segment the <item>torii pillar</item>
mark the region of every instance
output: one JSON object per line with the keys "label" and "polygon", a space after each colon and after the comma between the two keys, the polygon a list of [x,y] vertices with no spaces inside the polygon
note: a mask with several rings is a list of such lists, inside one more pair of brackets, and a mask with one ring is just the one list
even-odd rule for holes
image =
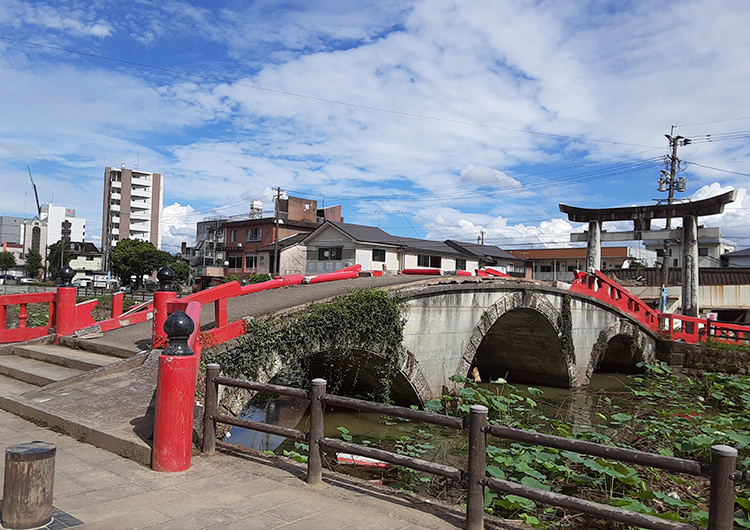
{"label": "torii pillar", "polygon": [[[699,289],[698,244],[698,217],[723,213],[725,205],[736,200],[737,192],[733,190],[721,195],[698,201],[656,205],[601,209],[588,209],[559,204],[560,211],[567,214],[570,221],[589,223],[589,229],[586,235],[587,247],[587,268],[599,270],[601,266],[601,241],[669,240],[681,240],[683,264],[682,269],[682,315],[697,317],[699,313],[698,293]],[[677,229],[665,230],[650,230],[651,219],[669,219],[682,217],[683,226],[681,231]],[[602,233],[602,223],[606,221],[634,221],[634,230],[630,232]],[[580,234],[571,234],[571,241],[581,241]]]}
{"label": "torii pillar", "polygon": [[695,317],[699,317],[699,305],[698,294],[699,286],[698,247],[698,237],[697,216],[683,216],[682,259],[682,314],[688,316]]}

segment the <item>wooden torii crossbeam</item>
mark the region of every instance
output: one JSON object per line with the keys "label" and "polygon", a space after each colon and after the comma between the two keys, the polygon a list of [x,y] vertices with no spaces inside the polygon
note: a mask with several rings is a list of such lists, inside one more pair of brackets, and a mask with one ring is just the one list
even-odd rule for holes
{"label": "wooden torii crossbeam", "polygon": [[[698,301],[698,217],[723,213],[725,205],[736,201],[737,191],[733,190],[720,195],[699,201],[655,205],[597,209],[581,208],[563,204],[559,204],[560,211],[568,215],[568,219],[573,222],[589,222],[589,228],[586,237],[588,247],[587,256],[587,265],[589,269],[599,270],[601,266],[601,241],[605,240],[682,239],[682,254],[683,258],[682,277],[682,314],[697,317],[699,312]],[[602,240],[602,222],[634,221],[634,230],[630,232],[606,234]],[[680,218],[683,220],[682,230],[650,230],[651,219]],[[580,234],[571,234],[571,241],[581,241]]]}

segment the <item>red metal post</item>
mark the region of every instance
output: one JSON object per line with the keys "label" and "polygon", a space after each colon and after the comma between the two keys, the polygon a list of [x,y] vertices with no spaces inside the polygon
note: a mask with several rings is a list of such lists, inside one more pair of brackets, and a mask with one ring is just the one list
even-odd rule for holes
{"label": "red metal post", "polygon": [[76,331],[76,299],[77,291],[75,287],[67,287],[61,286],[57,288],[56,305],[56,322],[55,320],[56,335],[58,338],[62,336],[71,335]]}
{"label": "red metal post", "polygon": [[158,370],[158,379],[156,392],[152,458],[151,466],[154,471],[175,472],[187,470],[190,466],[192,449],[195,386],[196,382],[194,354],[186,342],[194,329],[194,323],[184,311],[177,311],[168,317],[164,325],[169,344],[160,356]]}
{"label": "red metal post", "polygon": [[171,301],[176,300],[176,294],[172,289],[172,281],[174,278],[174,272],[168,267],[162,267],[157,274],[157,278],[160,282],[158,290],[154,292],[154,308],[152,334],[152,348],[157,349],[166,347],[167,343],[167,339],[164,330],[164,325],[168,317],[167,304]]}

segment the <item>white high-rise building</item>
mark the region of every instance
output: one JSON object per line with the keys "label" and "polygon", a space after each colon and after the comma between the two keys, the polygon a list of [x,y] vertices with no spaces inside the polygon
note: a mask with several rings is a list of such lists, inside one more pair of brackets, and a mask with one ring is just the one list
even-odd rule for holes
{"label": "white high-rise building", "polygon": [[138,239],[151,242],[158,250],[161,245],[160,222],[163,199],[162,175],[133,169],[127,169],[124,164],[120,168],[106,167],[104,177],[104,193],[102,227],[102,245],[105,255],[122,239]]}
{"label": "white high-rise building", "polygon": [[72,242],[81,242],[85,241],[86,218],[77,218],[75,210],[61,206],[57,206],[50,203],[41,206],[41,220],[47,223],[47,246],[51,245],[59,241]]}

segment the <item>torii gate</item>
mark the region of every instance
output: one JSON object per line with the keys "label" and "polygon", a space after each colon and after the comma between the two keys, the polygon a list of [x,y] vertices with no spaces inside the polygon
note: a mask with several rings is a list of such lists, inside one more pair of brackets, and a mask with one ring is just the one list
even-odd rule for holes
{"label": "torii gate", "polygon": [[[698,266],[698,240],[702,229],[698,228],[698,217],[722,213],[725,205],[736,200],[737,190],[732,190],[721,195],[698,201],[656,205],[600,209],[588,209],[559,204],[560,211],[567,214],[571,222],[589,222],[589,230],[581,234],[571,234],[571,242],[586,240],[588,245],[587,258],[587,268],[599,270],[601,266],[601,241],[662,240],[682,240],[682,315],[697,317],[699,313],[698,292],[699,277]],[[634,221],[634,230],[629,232],[602,233],[602,221],[629,221]],[[651,219],[677,218],[682,217],[683,223],[682,229],[674,229],[650,230]]]}

